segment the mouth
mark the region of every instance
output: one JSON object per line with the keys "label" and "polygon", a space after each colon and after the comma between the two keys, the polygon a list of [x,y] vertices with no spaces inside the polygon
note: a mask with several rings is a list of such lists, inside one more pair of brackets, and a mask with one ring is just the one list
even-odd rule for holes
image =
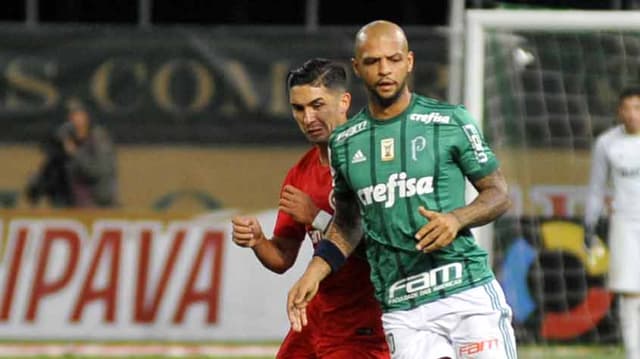
{"label": "mouth", "polygon": [[324,132],[323,128],[319,127],[314,127],[316,128],[311,128],[306,131],[307,135],[312,136],[316,136],[320,135]]}
{"label": "mouth", "polygon": [[376,86],[383,91],[388,91],[394,88],[395,86],[395,82],[390,80],[382,80],[377,83]]}

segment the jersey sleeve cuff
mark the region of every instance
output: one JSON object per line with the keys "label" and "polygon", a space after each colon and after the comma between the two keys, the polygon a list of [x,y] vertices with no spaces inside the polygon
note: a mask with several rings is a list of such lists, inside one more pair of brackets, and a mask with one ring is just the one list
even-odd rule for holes
{"label": "jersey sleeve cuff", "polygon": [[324,210],[320,210],[314,219],[312,223],[312,227],[315,229],[322,231],[324,233],[328,227],[331,222],[332,218],[332,215],[325,211]]}

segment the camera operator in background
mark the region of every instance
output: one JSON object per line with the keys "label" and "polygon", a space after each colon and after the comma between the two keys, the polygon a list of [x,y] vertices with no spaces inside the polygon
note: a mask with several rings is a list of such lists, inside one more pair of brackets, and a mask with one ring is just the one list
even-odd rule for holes
{"label": "camera operator in background", "polygon": [[29,182],[27,188],[27,196],[30,204],[35,205],[44,197],[48,200],[51,206],[58,207],[88,208],[93,207],[114,207],[117,203],[117,177],[115,148],[109,134],[104,127],[96,123],[91,117],[88,110],[79,102],[73,100],[68,107],[67,121],[57,128],[51,139],[46,140],[42,148],[45,155],[44,161],[38,172]]}

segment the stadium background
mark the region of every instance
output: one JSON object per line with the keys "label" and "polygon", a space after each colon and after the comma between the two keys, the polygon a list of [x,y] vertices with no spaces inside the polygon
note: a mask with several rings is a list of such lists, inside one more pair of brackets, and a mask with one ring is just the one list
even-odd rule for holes
{"label": "stadium background", "polygon": [[[171,1],[59,1],[9,0],[0,13],[0,122],[4,125],[0,137],[0,193],[2,230],[0,338],[9,341],[116,341],[257,342],[278,340],[287,328],[282,307],[287,287],[300,271],[300,265],[282,278],[264,271],[249,254],[228,244],[228,217],[235,212],[258,213],[269,227],[283,174],[307,146],[290,118],[283,78],[288,68],[316,55],[340,60],[349,65],[354,31],[368,21],[384,17],[404,25],[418,63],[411,84],[416,91],[435,98],[462,101],[460,70],[452,54],[459,35],[454,7],[461,9],[531,6],[531,1],[397,2],[393,8],[382,2],[349,2],[357,11],[344,11],[340,2],[325,1],[233,2],[186,1],[177,6]],[[522,124],[508,115],[509,96],[501,97],[500,111],[489,105],[483,127],[503,163],[516,205],[497,225],[492,259],[516,313],[515,324],[519,341],[524,344],[617,345],[620,341],[613,297],[601,288],[606,275],[601,264],[591,266],[569,245],[581,236],[578,224],[589,165],[589,147],[594,136],[613,123],[614,94],[625,83],[639,80],[633,65],[630,78],[617,81],[591,79],[590,86],[576,93],[589,101],[589,113],[566,109],[570,116],[539,116],[538,108],[552,108],[549,98],[538,104],[533,96]],[[45,207],[30,209],[23,199],[24,184],[41,160],[37,142],[64,119],[65,104],[74,98],[84,102],[113,135],[117,145],[121,208],[114,211],[58,211]],[[635,9],[636,1],[541,1],[534,5],[560,9]],[[177,257],[174,276],[163,280],[161,268],[171,256],[149,259],[150,287],[143,287],[139,269],[146,244],[157,253],[173,253]],[[354,110],[364,104],[363,92],[354,80]],[[552,58],[540,58],[540,68],[556,68]],[[144,228],[157,240],[145,244]],[[125,278],[138,274],[136,283],[127,286]],[[533,87],[536,80],[525,75],[522,82]],[[179,251],[182,229],[187,249]],[[146,306],[155,294],[159,304]],[[604,220],[598,230],[606,233]]]}

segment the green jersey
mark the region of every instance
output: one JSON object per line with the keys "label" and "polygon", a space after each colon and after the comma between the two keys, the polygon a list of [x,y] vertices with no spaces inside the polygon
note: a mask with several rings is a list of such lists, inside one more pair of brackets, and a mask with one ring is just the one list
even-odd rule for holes
{"label": "green jersey", "polygon": [[330,158],[336,193],[349,191],[357,195],[365,235],[367,257],[371,267],[371,278],[376,290],[376,295],[384,311],[405,310],[485,283],[495,278],[487,261],[488,255],[475,241],[469,229],[461,230],[455,240],[445,248],[429,253],[417,250],[414,235],[428,220],[418,212],[419,205],[436,212],[449,212],[465,205],[465,177],[474,182],[498,169],[498,162],[467,111],[461,106],[439,102],[414,93],[407,109],[396,117],[379,121],[371,117],[366,108],[334,131],[329,142]]}

